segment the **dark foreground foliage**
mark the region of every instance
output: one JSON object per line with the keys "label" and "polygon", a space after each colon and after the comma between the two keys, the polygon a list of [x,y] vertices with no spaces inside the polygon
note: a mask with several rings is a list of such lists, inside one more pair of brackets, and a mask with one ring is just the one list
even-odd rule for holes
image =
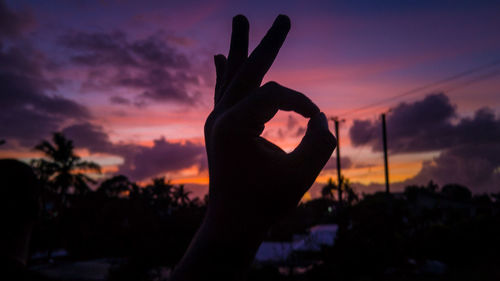
{"label": "dark foreground foliage", "polygon": [[[302,204],[292,213],[274,225],[268,232],[267,241],[291,241],[294,235],[305,234],[310,227],[319,224],[339,224],[339,230],[333,247],[325,247],[319,252],[294,254],[293,262],[276,264],[255,264],[249,274],[248,280],[500,280],[500,200],[500,194],[473,195],[467,187],[454,184],[446,185],[441,188],[431,182],[426,186],[408,186],[403,193],[392,194],[380,193],[365,195],[360,199],[351,187],[347,179],[343,179],[340,187],[345,195],[343,202],[337,202],[334,195],[339,187],[331,180],[322,190],[323,197]],[[52,143],[44,142],[36,147],[48,156],[32,163],[44,187],[42,197],[43,209],[40,221],[33,234],[32,252],[47,251],[47,259],[51,259],[51,252],[56,249],[66,249],[69,260],[84,260],[100,258],[112,258],[116,260],[109,272],[108,280],[159,280],[179,261],[203,218],[206,208],[206,200],[192,199],[183,185],[174,185],[162,178],[154,178],[150,184],[140,187],[123,175],[118,175],[100,182],[96,189],[88,186],[96,181],[83,174],[84,170],[101,171],[95,163],[82,161],[73,151],[72,142],[57,133]]]}

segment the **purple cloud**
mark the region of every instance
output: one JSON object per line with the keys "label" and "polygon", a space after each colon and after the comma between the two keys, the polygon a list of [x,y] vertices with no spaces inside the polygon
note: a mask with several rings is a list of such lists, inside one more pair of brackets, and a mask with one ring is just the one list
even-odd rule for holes
{"label": "purple cloud", "polygon": [[109,153],[113,153],[115,149],[109,138],[108,134],[104,130],[101,126],[95,125],[86,122],[69,126],[65,128],[61,131],[64,135],[73,141],[74,145],[78,148],[86,148],[93,152]]}
{"label": "purple cloud", "polygon": [[[340,158],[341,162],[341,170],[344,169],[348,169],[354,167],[352,162],[350,158],[348,157],[341,156]],[[337,168],[336,157],[331,157],[328,161],[323,170],[337,170]]]}
{"label": "purple cloud", "polygon": [[134,104],[145,105],[148,101],[171,102],[191,105],[195,104],[199,97],[197,92],[190,92],[189,87],[199,85],[200,79],[194,72],[187,56],[175,48],[173,44],[169,43],[163,33],[156,33],[144,39],[130,40],[124,32],[118,31],[108,33],[102,32],[91,33],[76,31],[67,33],[59,38],[59,43],[72,51],[71,61],[78,65],[89,68],[87,79],[83,85],[85,89],[89,89],[106,91],[117,88],[124,88],[136,90],[135,100]]}
{"label": "purple cloud", "polygon": [[456,183],[464,185],[470,188],[474,193],[485,192],[498,192],[500,188],[500,147],[497,142],[483,145],[467,144],[454,147],[444,151],[437,157],[433,160],[424,162],[421,171],[414,177],[404,182],[407,183],[425,183],[432,180],[440,185],[452,183]]}
{"label": "purple cloud", "polygon": [[[441,93],[429,95],[422,100],[411,104],[403,103],[394,108],[387,118],[388,149],[392,153],[424,152],[445,149],[458,145],[469,144],[479,144],[495,142],[500,142],[500,119],[496,119],[493,111],[487,108],[479,109],[472,118],[462,118],[457,120],[456,108],[450,102],[447,96]],[[368,145],[375,151],[382,151],[381,120],[374,121],[370,120],[355,120],[349,131],[350,138],[354,146]]]}
{"label": "purple cloud", "polygon": [[20,36],[32,26],[34,25],[35,21],[34,17],[29,13],[25,11],[19,12],[13,11],[8,8],[4,0],[0,0],[0,38],[4,37],[9,38],[16,38]]}
{"label": "purple cloud", "polygon": [[3,107],[0,113],[0,136],[8,142],[5,148],[10,147],[13,142],[23,146],[33,146],[41,139],[46,137],[51,133],[58,130],[64,122],[75,120],[82,120],[90,118],[90,114],[85,106],[58,95],[49,94],[57,91],[57,84],[45,77],[44,72],[50,63],[43,54],[26,43],[18,44],[10,42],[9,47],[0,47],[0,99]]}
{"label": "purple cloud", "polygon": [[95,125],[88,123],[82,123],[67,127],[61,131],[69,138],[72,139],[76,147],[89,149],[92,152],[98,152],[121,156],[124,160],[124,164],[119,167],[119,173],[124,174],[134,180],[142,180],[167,172],[173,172],[196,166],[201,170],[206,169],[206,159],[204,146],[190,142],[180,143],[170,142],[163,137],[155,140],[153,146],[149,147],[132,144],[125,144],[121,143],[113,144],[109,139],[108,135],[101,126]]}
{"label": "purple cloud", "polygon": [[[401,153],[410,153],[441,150],[440,155],[430,161],[424,162],[421,171],[414,177],[401,184],[421,184],[432,180],[442,185],[450,183],[456,183],[468,186],[475,192],[496,191],[500,188],[500,150],[498,145],[500,141],[500,120],[491,109],[485,108],[478,109],[472,117],[457,118],[456,109],[450,102],[447,96],[443,94],[434,94],[426,97],[422,100],[409,104],[400,104],[389,114],[387,120],[388,142],[388,149],[392,154]],[[349,132],[353,146],[368,145],[375,151],[381,151],[381,126],[380,121],[356,120]]]}
{"label": "purple cloud", "polygon": [[180,143],[173,143],[168,141],[163,137],[154,141],[153,147],[136,147],[136,153],[125,157],[125,162],[120,168],[120,172],[129,176],[134,179],[143,179],[167,172],[174,172],[197,165],[201,169],[205,166],[204,162],[206,162],[204,146],[190,142]]}
{"label": "purple cloud", "polygon": [[116,104],[127,105],[131,104],[131,101],[129,99],[119,96],[111,96],[109,100],[110,100],[111,103]]}

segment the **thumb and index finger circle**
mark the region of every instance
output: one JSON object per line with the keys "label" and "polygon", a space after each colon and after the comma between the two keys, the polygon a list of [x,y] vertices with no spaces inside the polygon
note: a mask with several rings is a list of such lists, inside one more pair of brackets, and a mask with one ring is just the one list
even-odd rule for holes
{"label": "thumb and index finger circle", "polygon": [[309,188],[315,180],[329,159],[337,145],[337,141],[328,128],[328,122],[326,117],[312,101],[308,97],[301,93],[282,86],[274,82],[270,82],[259,88],[232,109],[229,118],[238,124],[233,124],[257,136],[261,134],[265,123],[269,121],[279,110],[292,111],[296,112],[307,118],[310,118],[305,135],[298,146],[294,150],[288,154],[289,163],[299,171],[297,180],[304,183],[304,187]]}
{"label": "thumb and index finger circle", "polygon": [[[256,128],[263,128],[264,124],[274,117],[278,110],[293,111],[307,118],[310,118],[306,132],[301,142],[295,150],[290,153],[290,156],[299,162],[304,162],[312,156],[313,159],[320,155],[326,155],[325,164],[336,146],[336,140],[329,130],[326,117],[312,101],[308,97],[301,93],[282,86],[274,82],[270,82],[259,88],[236,106],[232,110],[233,121],[239,122],[238,126],[248,126]],[[261,131],[257,130],[250,130],[258,133],[260,135]]]}

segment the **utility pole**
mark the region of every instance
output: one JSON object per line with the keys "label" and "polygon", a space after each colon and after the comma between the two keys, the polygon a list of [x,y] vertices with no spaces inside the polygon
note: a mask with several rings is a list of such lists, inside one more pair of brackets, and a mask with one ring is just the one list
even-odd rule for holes
{"label": "utility pole", "polygon": [[382,118],[382,124],[383,142],[384,156],[385,176],[386,188],[386,192],[388,195],[390,191],[389,188],[389,178],[388,165],[387,146],[386,126],[386,116],[384,112],[381,116]]}
{"label": "utility pole", "polygon": [[333,120],[335,125],[335,134],[337,139],[336,156],[337,168],[338,188],[338,200],[340,204],[342,201],[342,191],[341,172],[340,149],[340,145],[339,126],[339,119],[336,117],[332,117],[331,120]]}

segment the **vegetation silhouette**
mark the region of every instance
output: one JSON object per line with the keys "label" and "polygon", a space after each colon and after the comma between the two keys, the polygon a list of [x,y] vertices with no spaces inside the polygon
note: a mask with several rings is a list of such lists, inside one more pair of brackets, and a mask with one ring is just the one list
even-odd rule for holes
{"label": "vegetation silhouette", "polygon": [[124,197],[125,196],[135,197],[139,195],[139,187],[134,183],[129,180],[126,176],[122,175],[117,175],[103,181],[99,186],[97,190],[98,193],[102,193],[104,196],[112,198]]}
{"label": "vegetation silhouette", "polygon": [[30,167],[26,164],[14,159],[0,159],[0,219],[2,223],[2,230],[0,233],[0,268],[2,271],[2,277],[11,280],[46,280],[44,277],[28,270],[26,266],[29,256],[29,242],[40,211],[40,186],[35,175]]}
{"label": "vegetation silhouette", "polygon": [[338,205],[346,204],[350,206],[355,203],[359,201],[359,197],[352,186],[349,179],[342,175],[340,181],[341,182],[340,187],[342,191],[342,194],[346,194],[347,197],[345,199],[344,196],[340,200],[337,198],[335,198],[334,194],[338,194],[339,184],[334,182],[333,178],[329,178],[326,185],[322,187],[321,191],[322,197],[330,199],[335,199]]}
{"label": "vegetation silhouette", "polygon": [[73,142],[67,139],[60,133],[53,133],[52,143],[44,140],[39,145],[35,146],[35,150],[42,152],[46,158],[33,160],[32,164],[40,179],[45,186],[53,192],[60,194],[64,200],[66,196],[70,191],[70,187],[74,189],[74,194],[84,194],[89,191],[89,182],[94,184],[97,182],[85,174],[88,172],[102,172],[100,167],[96,162],[83,161],[74,152]]}
{"label": "vegetation silhouette", "polygon": [[[346,200],[341,213],[335,211],[339,203],[332,194],[338,184],[330,179],[323,189],[324,196],[302,203],[294,210],[273,224],[265,236],[265,241],[292,241],[296,235],[306,235],[311,227],[322,224],[339,224],[346,220],[349,227],[338,233],[333,246],[324,246],[320,252],[294,252],[292,259],[285,263],[254,263],[249,269],[248,280],[323,280],[327,278],[336,278],[348,280],[470,280],[476,278],[483,280],[498,280],[500,273],[496,265],[500,258],[500,194],[472,194],[467,187],[454,184],[439,186],[431,181],[425,186],[408,186],[403,193],[392,193],[390,207],[385,193],[365,194],[357,200]],[[117,175],[103,180],[82,193],[69,186],[65,194],[53,192],[57,177],[33,173],[26,165],[14,160],[0,160],[2,176],[2,192],[12,193],[1,198],[17,198],[11,205],[3,204],[2,214],[14,214],[7,206],[15,206],[18,211],[8,220],[17,224],[25,222],[24,218],[30,218],[34,227],[30,253],[63,248],[68,252],[68,257],[54,258],[55,262],[107,258],[112,263],[107,280],[160,280],[165,277],[161,268],[172,268],[177,264],[202,221],[206,210],[205,201],[191,198],[185,188],[171,183],[163,177],[153,179],[147,184],[141,186],[131,181],[124,175]],[[30,194],[44,194],[43,189],[48,188],[52,195],[45,199],[45,205],[39,203],[40,195],[30,197],[24,192],[13,197],[12,192],[20,192],[7,188],[14,185],[40,187]],[[56,207],[52,200],[59,201],[63,194],[67,199],[66,203]],[[16,164],[24,168],[24,175],[12,172]],[[28,265],[43,264],[45,260],[28,260]],[[32,274],[22,267],[16,274]],[[345,178],[342,182],[349,190],[349,180]],[[37,179],[48,180],[42,185],[37,185]],[[79,156],[72,152],[75,160]]]}

